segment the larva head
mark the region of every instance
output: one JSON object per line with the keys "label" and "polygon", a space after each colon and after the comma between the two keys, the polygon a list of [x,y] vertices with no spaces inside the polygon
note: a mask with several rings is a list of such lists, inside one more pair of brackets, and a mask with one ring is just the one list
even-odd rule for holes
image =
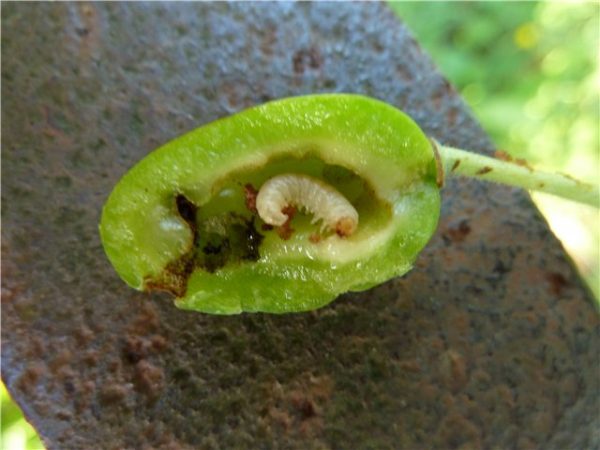
{"label": "larva head", "polygon": [[162,289],[176,294],[176,306],[205,312],[228,314],[244,311],[288,312],[308,310],[323,306],[345,291],[364,289],[409,271],[413,262],[434,231],[440,211],[434,156],[429,141],[409,117],[387,104],[361,96],[341,94],[298,97],[268,103],[194,130],[150,154],[123,177],[104,206],[100,230],[106,253],[122,278],[137,290]]}
{"label": "larva head", "polygon": [[354,233],[358,225],[358,217],[343,216],[336,222],[335,227],[335,231],[338,236],[343,237],[348,237]]}

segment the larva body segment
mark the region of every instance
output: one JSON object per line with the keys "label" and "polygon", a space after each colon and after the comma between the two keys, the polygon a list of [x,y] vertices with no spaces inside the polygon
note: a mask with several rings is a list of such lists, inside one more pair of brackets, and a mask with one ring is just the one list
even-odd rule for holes
{"label": "larva body segment", "polygon": [[350,236],[356,229],[358,225],[358,213],[351,203],[336,189],[319,179],[303,174],[281,174],[270,179],[264,183],[260,189],[256,199],[256,206],[259,216],[268,224],[276,226],[282,226],[290,219],[282,210],[289,206],[294,206],[313,214],[312,224],[322,219],[322,228],[327,228],[342,237]]}

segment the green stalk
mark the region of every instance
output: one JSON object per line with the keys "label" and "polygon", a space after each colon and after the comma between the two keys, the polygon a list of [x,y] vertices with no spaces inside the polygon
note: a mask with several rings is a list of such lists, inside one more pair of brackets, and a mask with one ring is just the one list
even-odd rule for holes
{"label": "green stalk", "polygon": [[434,142],[439,154],[445,177],[454,176],[463,176],[480,179],[551,194],[585,204],[600,208],[600,186],[596,184],[584,183],[564,174],[544,172],[522,164],[490,157],[447,146]]}

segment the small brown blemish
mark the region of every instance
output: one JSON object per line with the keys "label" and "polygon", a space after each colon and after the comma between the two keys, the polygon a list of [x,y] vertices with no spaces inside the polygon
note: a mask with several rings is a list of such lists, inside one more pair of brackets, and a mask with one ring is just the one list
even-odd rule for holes
{"label": "small brown blemish", "polygon": [[513,161],[513,158],[506,152],[502,150],[496,150],[494,154],[495,158],[497,158],[497,159],[509,162]]}
{"label": "small brown blemish", "polygon": [[316,415],[317,413],[315,404],[311,398],[304,395],[300,392],[293,392],[290,396],[291,403],[294,407],[300,414],[302,419],[307,419],[312,417]]}
{"label": "small brown blemish", "polygon": [[144,287],[146,291],[156,290],[169,292],[178,297],[184,296],[187,289],[187,281],[193,270],[194,266],[194,256],[193,250],[184,255],[180,258],[168,264],[158,278],[146,278]]}
{"label": "small brown blemish", "polygon": [[518,158],[514,160],[514,163],[518,165],[526,168],[530,171],[533,171],[533,169],[526,160],[521,158]]}
{"label": "small brown blemish", "polygon": [[457,159],[453,164],[451,168],[451,172],[454,172],[459,166],[461,162],[461,160]]}
{"label": "small brown blemish", "polygon": [[353,233],[354,225],[354,221],[350,218],[341,218],[336,224],[335,232],[338,236],[342,237],[346,237]]}
{"label": "small brown blemish", "polygon": [[42,376],[45,372],[45,368],[40,364],[34,363],[27,368],[22,374],[19,378],[16,385],[19,389],[23,391],[28,392],[32,391],[35,387],[38,381]]}
{"label": "small brown blemish", "polygon": [[155,335],[150,338],[150,344],[153,351],[160,352],[164,351],[167,348],[168,344],[166,338],[160,335]]}
{"label": "small brown blemish", "polygon": [[582,184],[581,181],[580,181],[576,179],[572,176],[561,172],[557,173],[564,177],[569,179],[575,183],[575,184],[580,185]]}
{"label": "small brown blemish", "polygon": [[288,430],[290,427],[292,422],[292,418],[290,416],[287,412],[275,407],[270,407],[268,411],[268,415],[270,420],[282,427],[284,430]]}
{"label": "small brown blemish", "polygon": [[296,52],[293,57],[292,61],[294,73],[300,74],[304,72],[307,67],[312,69],[316,69],[320,68],[323,62],[323,59],[318,49],[312,47],[308,49],[303,49]]}
{"label": "small brown blemish", "polygon": [[452,107],[447,111],[446,116],[446,118],[450,126],[454,126],[456,123],[457,119],[458,111],[456,108]]}
{"label": "small brown blemish", "polygon": [[277,228],[277,232],[280,238],[284,240],[290,239],[294,231],[290,224],[292,220],[296,213],[296,207],[289,205],[282,209],[282,213],[287,216],[287,220],[284,224]]}
{"label": "small brown blemish", "polygon": [[126,386],[114,383],[116,384],[105,385],[102,389],[100,393],[99,399],[102,404],[106,405],[122,403],[126,398],[128,394],[128,390]]}
{"label": "small brown blemish", "polygon": [[447,230],[443,235],[443,237],[453,242],[458,243],[463,242],[471,231],[471,228],[467,220],[462,220],[457,227],[449,228]]}
{"label": "small brown blemish", "polygon": [[492,171],[494,169],[490,168],[492,167],[486,166],[476,172],[476,175],[483,175],[488,173]]}
{"label": "small brown blemish", "polygon": [[152,364],[146,360],[142,360],[136,364],[136,368],[134,378],[134,383],[137,390],[151,399],[155,399],[163,389],[165,376],[163,369]]}
{"label": "small brown blemish", "polygon": [[50,363],[49,366],[52,373],[56,374],[59,369],[64,366],[69,364],[72,358],[72,355],[70,351],[66,349],[64,349],[58,353]]}
{"label": "small brown blemish", "polygon": [[120,373],[122,369],[122,365],[120,360],[116,359],[111,359],[108,363],[106,367],[107,367],[108,372],[116,374]]}
{"label": "small brown blemish", "polygon": [[546,275],[546,278],[550,286],[550,290],[554,295],[559,296],[562,294],[563,289],[569,286],[569,282],[561,273],[555,272],[551,272]]}
{"label": "small brown blemish", "polygon": [[98,352],[94,350],[90,350],[84,354],[82,359],[85,364],[90,367],[92,367],[96,366],[99,360],[99,356]]}
{"label": "small brown blemish", "polygon": [[274,51],[274,47],[277,42],[277,38],[276,29],[273,25],[263,30],[260,46],[260,49],[263,54],[267,56],[271,56]]}
{"label": "small brown blemish", "polygon": [[99,16],[95,6],[88,4],[82,4],[79,10],[80,16],[84,26],[77,27],[75,30],[80,40],[80,55],[83,60],[89,60],[98,50],[100,39],[100,29]]}
{"label": "small brown blemish", "polygon": [[312,243],[318,243],[322,240],[322,236],[321,235],[317,233],[314,233],[309,236],[309,241]]}
{"label": "small brown blemish", "polygon": [[404,371],[415,373],[417,373],[421,371],[421,366],[418,361],[414,359],[409,359],[411,360],[404,360],[399,363],[399,367]]}
{"label": "small brown blemish", "polygon": [[60,420],[67,421],[71,419],[72,417],[71,412],[65,409],[60,409],[56,412],[55,417]]}
{"label": "small brown blemish", "polygon": [[130,337],[132,336],[126,338],[125,344],[123,350],[123,355],[125,360],[129,363],[136,363],[148,355],[149,349],[146,343],[145,339],[136,336]]}
{"label": "small brown blemish", "polygon": [[157,331],[160,327],[160,316],[155,306],[151,303],[144,302],[137,315],[132,320],[130,324],[126,329],[131,333],[139,335],[145,335]]}
{"label": "small brown blemish", "polygon": [[245,203],[248,210],[255,214],[257,213],[256,204],[256,198],[259,192],[254,188],[252,184],[249,183],[244,186]]}
{"label": "small brown blemish", "polygon": [[465,359],[462,355],[451,349],[441,355],[440,362],[440,374],[443,382],[448,388],[455,392],[459,390],[468,380],[467,367]]}
{"label": "small brown blemish", "polygon": [[175,199],[177,210],[180,216],[187,222],[190,227],[195,228],[196,226],[196,219],[197,207],[186,197],[182,194],[178,194]]}
{"label": "small brown blemish", "polygon": [[81,383],[80,382],[75,399],[74,405],[76,413],[80,413],[84,410],[89,409],[91,401],[94,395],[96,395],[97,390],[95,381],[88,380]]}
{"label": "small brown blemish", "polygon": [[519,166],[526,168],[530,171],[533,171],[533,169],[525,159],[519,158],[514,158],[506,152],[502,150],[498,150],[493,154],[496,158],[503,161],[510,162]]}
{"label": "small brown blemish", "polygon": [[94,332],[86,326],[82,325],[81,327],[74,332],[75,339],[80,346],[85,346],[93,340],[94,336]]}

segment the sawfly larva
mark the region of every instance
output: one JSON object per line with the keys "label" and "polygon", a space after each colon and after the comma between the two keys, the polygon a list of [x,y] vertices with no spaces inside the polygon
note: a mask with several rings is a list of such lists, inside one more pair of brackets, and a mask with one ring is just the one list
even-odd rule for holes
{"label": "sawfly larva", "polygon": [[358,213],[351,203],[337,190],[322,180],[303,174],[281,174],[270,179],[263,184],[258,193],[256,200],[256,207],[262,220],[271,225],[282,226],[289,220],[289,216],[282,211],[287,207],[294,206],[313,215],[312,224],[322,220],[321,231],[326,228],[336,233],[341,237],[347,237],[354,233],[358,225]]}

